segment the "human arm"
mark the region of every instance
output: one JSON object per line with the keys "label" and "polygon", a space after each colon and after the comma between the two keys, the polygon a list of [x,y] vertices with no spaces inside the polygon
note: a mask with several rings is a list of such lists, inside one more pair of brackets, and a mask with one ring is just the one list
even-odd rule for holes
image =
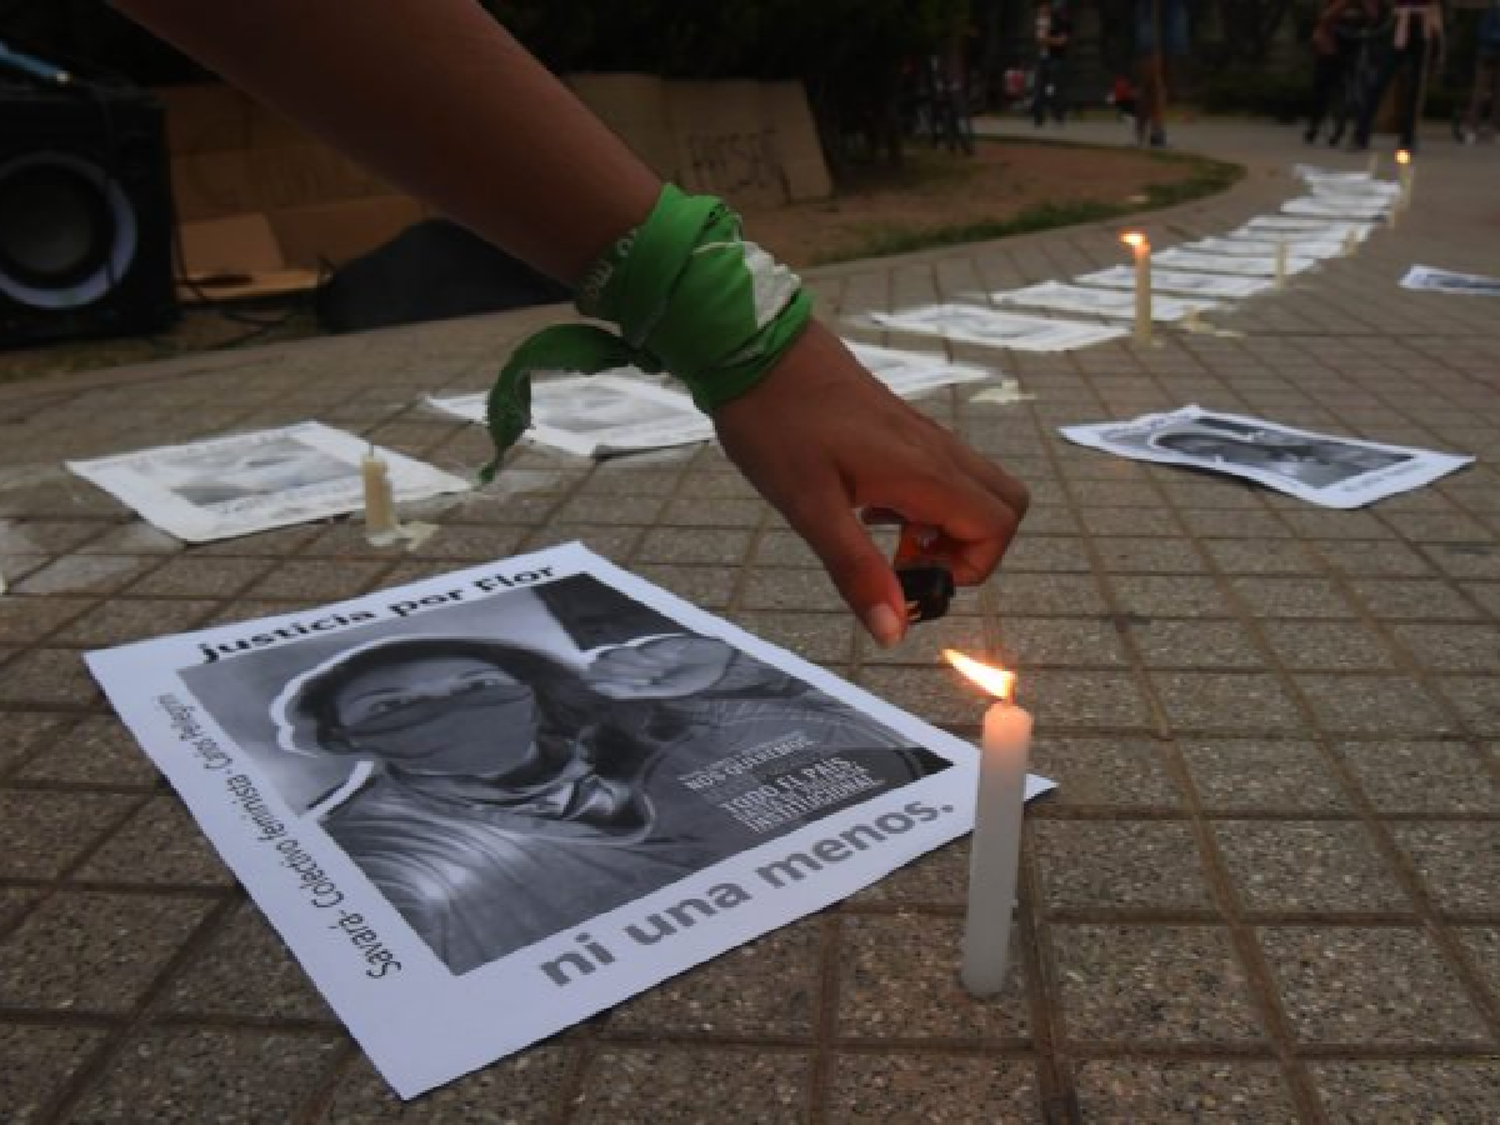
{"label": "human arm", "polygon": [[[472,0],[321,0],[314,4],[269,0],[240,5],[205,4],[198,0],[116,0],[120,8],[264,101],[485,237],[561,280],[574,284],[604,249],[648,215],[661,189],[659,179]],[[954,544],[954,577],[961,584],[979,583],[995,568],[1027,506],[1022,484],[901,401],[869,375],[830,331],[814,322],[800,335],[761,384],[716,411],[715,423],[727,454],[818,554],[841,593],[878,639],[890,644],[904,632],[903,598],[895,576],[854,515],[856,507],[880,506],[941,529]]]}

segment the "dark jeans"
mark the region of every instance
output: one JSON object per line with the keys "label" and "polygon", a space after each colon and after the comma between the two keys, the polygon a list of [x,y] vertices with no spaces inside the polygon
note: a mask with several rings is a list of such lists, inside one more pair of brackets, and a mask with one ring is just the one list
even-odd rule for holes
{"label": "dark jeans", "polygon": [[1040,127],[1049,109],[1056,121],[1060,123],[1064,120],[1065,104],[1063,84],[1065,77],[1065,59],[1050,57],[1038,60],[1033,95],[1033,121]]}
{"label": "dark jeans", "polygon": [[[1316,137],[1335,99],[1339,97],[1358,56],[1359,46],[1355,41],[1339,38],[1333,52],[1315,55],[1314,79],[1306,132],[1309,139]],[[1343,114],[1335,114],[1335,133],[1341,132],[1344,124]],[[1354,108],[1346,104],[1341,107],[1345,114]]]}
{"label": "dark jeans", "polygon": [[1415,152],[1417,118],[1424,85],[1428,43],[1421,24],[1413,19],[1406,44],[1398,48],[1391,43],[1377,62],[1371,86],[1365,93],[1353,141],[1360,146],[1368,145],[1373,121],[1388,88],[1400,69],[1406,70],[1407,82],[1402,103],[1398,108],[1399,147]]}

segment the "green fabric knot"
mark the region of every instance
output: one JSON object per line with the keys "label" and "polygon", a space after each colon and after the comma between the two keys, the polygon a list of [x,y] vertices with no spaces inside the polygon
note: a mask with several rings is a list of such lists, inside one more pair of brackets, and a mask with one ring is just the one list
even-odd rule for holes
{"label": "green fabric knot", "polygon": [[523,341],[502,369],[488,399],[487,422],[496,447],[495,459],[480,473],[484,481],[492,480],[504,455],[530,425],[531,375],[537,371],[564,371],[588,374],[629,365],[650,373],[667,371],[686,384],[699,408],[709,413],[756,386],[803,330],[811,317],[811,302],[795,275],[741,235],[740,218],[720,200],[707,196],[688,196],[672,185],[665,185],[647,221],[616,242],[584,276],[575,303],[581,314],[619,325],[619,335],[592,325],[552,326]]}

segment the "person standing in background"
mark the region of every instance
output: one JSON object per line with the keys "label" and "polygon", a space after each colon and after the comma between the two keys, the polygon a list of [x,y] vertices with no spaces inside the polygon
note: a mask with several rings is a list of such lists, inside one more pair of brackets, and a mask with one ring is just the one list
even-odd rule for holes
{"label": "person standing in background", "polygon": [[1041,128],[1049,111],[1060,127],[1064,121],[1066,106],[1064,87],[1067,52],[1072,33],[1072,20],[1063,4],[1043,0],[1037,5],[1036,22],[1037,60],[1033,101],[1033,120],[1036,127]]}
{"label": "person standing in background", "polygon": [[[1324,120],[1341,89],[1347,91],[1361,48],[1361,36],[1368,34],[1379,19],[1379,0],[1327,0],[1313,30],[1311,43],[1314,54],[1314,76],[1308,123],[1303,140],[1310,145],[1316,141]],[[1334,116],[1333,130],[1328,143],[1336,146],[1342,138],[1346,114],[1359,112],[1360,107],[1346,102]]]}
{"label": "person standing in background", "polygon": [[1395,0],[1391,36],[1377,65],[1375,76],[1361,106],[1358,123],[1350,144],[1351,151],[1368,149],[1374,120],[1386,93],[1399,72],[1404,72],[1406,80],[1398,113],[1398,148],[1414,153],[1417,148],[1417,126],[1425,94],[1429,66],[1434,52],[1441,52],[1445,38],[1441,0]]}
{"label": "person standing in background", "polygon": [[1169,81],[1169,61],[1186,55],[1188,51],[1187,13],[1185,0],[1136,0],[1134,13],[1136,56],[1138,69],[1139,103],[1135,129],[1137,144],[1166,147],[1165,119]]}
{"label": "person standing in background", "polygon": [[1471,144],[1477,139],[1493,141],[1500,128],[1500,0],[1490,0],[1490,4],[1481,18],[1476,37],[1476,60],[1471,96],[1458,138],[1462,143]]}

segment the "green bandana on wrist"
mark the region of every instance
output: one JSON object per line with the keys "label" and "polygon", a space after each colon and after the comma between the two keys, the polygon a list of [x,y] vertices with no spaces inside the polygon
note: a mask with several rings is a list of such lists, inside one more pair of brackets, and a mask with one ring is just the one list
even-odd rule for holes
{"label": "green bandana on wrist", "polygon": [[530,424],[531,374],[537,370],[589,373],[630,365],[648,372],[667,371],[687,385],[698,407],[708,413],[743,394],[763,378],[810,321],[811,302],[796,276],[753,243],[742,240],[739,217],[721,201],[709,196],[688,196],[669,183],[645,222],[615,243],[587,273],[576,298],[580,313],[619,325],[619,335],[588,325],[552,326],[523,341],[501,371],[488,399],[488,426],[497,449],[495,460],[480,473],[485,482],[493,478],[501,458]]}

